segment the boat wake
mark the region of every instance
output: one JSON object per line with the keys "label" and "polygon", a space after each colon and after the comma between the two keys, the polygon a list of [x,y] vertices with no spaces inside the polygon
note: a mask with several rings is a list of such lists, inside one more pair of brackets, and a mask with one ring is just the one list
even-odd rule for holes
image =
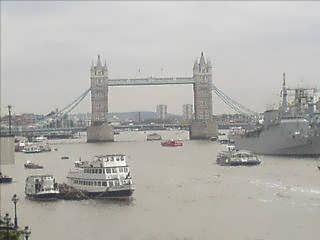
{"label": "boat wake", "polygon": [[279,197],[283,197],[284,195],[287,199],[288,195],[287,194],[283,194],[283,192],[285,192],[290,193],[288,192],[296,193],[309,194],[314,195],[312,194],[319,195],[320,195],[320,189],[315,187],[310,188],[303,186],[291,185],[287,185],[281,182],[266,182],[262,180],[257,179],[253,180],[250,180],[249,182],[254,185],[276,190],[281,191],[276,193]]}

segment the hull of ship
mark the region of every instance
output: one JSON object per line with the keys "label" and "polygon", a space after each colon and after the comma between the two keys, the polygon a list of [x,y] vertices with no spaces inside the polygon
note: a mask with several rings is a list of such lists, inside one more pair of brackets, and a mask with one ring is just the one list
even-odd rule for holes
{"label": "hull of ship", "polygon": [[267,136],[251,137],[238,137],[234,138],[236,148],[239,149],[248,150],[259,154],[272,155],[298,156],[320,156],[320,136],[316,136],[311,138],[305,139],[295,139],[286,135],[275,135],[276,137]]}
{"label": "hull of ship", "polygon": [[134,191],[133,189],[123,189],[121,190],[108,191],[98,192],[86,192],[87,196],[91,198],[112,199],[126,198],[131,197]]}
{"label": "hull of ship", "polygon": [[58,193],[45,193],[43,194],[26,194],[27,198],[32,200],[47,201],[53,201],[58,199],[60,194]]}

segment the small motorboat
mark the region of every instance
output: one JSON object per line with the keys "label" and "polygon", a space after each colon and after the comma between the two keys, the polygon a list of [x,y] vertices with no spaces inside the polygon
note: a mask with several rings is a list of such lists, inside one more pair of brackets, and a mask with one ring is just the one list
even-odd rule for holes
{"label": "small motorboat", "polygon": [[183,142],[180,140],[168,140],[160,143],[162,144],[160,145],[167,147],[174,147],[183,146]]}
{"label": "small motorboat", "polygon": [[30,169],[43,169],[43,166],[40,165],[32,162],[31,161],[27,161],[24,165],[25,168]]}
{"label": "small motorboat", "polygon": [[258,165],[262,162],[261,161],[257,155],[251,152],[247,151],[242,151],[230,150],[228,151],[224,151],[219,153],[217,157],[216,161],[219,165],[226,166],[249,166]]}
{"label": "small motorboat", "polygon": [[2,175],[1,171],[0,173],[0,184],[5,183],[11,183],[12,182],[12,178],[8,176],[4,175]]}
{"label": "small motorboat", "polygon": [[67,156],[62,156],[61,158],[62,160],[69,159],[69,157]]}
{"label": "small motorboat", "polygon": [[150,133],[152,134],[148,134],[147,137],[147,141],[153,141],[162,140],[162,139],[161,135],[160,135],[156,133]]}
{"label": "small motorboat", "polygon": [[212,137],[208,140],[213,141],[217,141],[218,139],[218,137]]}

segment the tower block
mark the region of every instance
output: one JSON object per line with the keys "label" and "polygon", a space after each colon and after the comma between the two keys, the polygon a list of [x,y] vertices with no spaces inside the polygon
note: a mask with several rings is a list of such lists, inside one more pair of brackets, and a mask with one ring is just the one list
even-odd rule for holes
{"label": "tower block", "polygon": [[102,65],[100,55],[98,56],[96,64],[92,64],[90,71],[91,89],[91,101],[92,107],[91,126],[87,130],[87,142],[103,142],[114,141],[114,135],[113,126],[109,125],[107,120],[108,108],[108,70],[106,64]]}
{"label": "tower block", "polygon": [[212,88],[212,66],[209,60],[205,60],[203,53],[201,53],[200,61],[198,59],[194,64],[193,71],[194,87],[193,85],[194,97],[194,105],[195,117],[191,125],[190,130],[190,139],[209,139],[212,137],[218,137],[218,129],[216,121],[213,118]]}

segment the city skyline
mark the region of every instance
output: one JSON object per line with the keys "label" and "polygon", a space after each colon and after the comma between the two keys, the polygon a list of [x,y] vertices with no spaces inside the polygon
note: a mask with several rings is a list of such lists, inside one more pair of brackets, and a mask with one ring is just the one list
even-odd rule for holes
{"label": "city skyline", "polygon": [[[315,86],[319,81],[319,75],[316,64],[319,60],[319,51],[320,35],[316,30],[319,20],[318,11],[319,3],[256,3],[180,2],[150,3],[144,2],[122,3],[100,2],[90,5],[85,2],[61,3],[39,2],[20,3],[1,2],[1,112],[6,113],[5,105],[12,104],[18,113],[30,112],[47,113],[56,108],[63,108],[90,86],[89,78],[91,61],[100,53],[107,62],[110,78],[145,76],[192,76],[192,65],[202,50],[213,63],[213,82],[231,96],[253,110],[262,111],[269,105],[280,101],[279,96],[282,72],[287,72],[287,82],[289,86],[299,85]],[[182,113],[181,105],[188,103],[193,104],[192,86],[140,86],[138,87],[113,87],[109,89],[110,112],[143,111],[153,111],[155,105],[162,103],[168,105],[172,113]],[[230,112],[218,99],[214,97],[214,114]],[[90,112],[90,102],[88,98],[75,112]],[[193,11],[203,15],[201,20],[189,14]],[[150,23],[145,25],[145,19],[150,19]]]}

